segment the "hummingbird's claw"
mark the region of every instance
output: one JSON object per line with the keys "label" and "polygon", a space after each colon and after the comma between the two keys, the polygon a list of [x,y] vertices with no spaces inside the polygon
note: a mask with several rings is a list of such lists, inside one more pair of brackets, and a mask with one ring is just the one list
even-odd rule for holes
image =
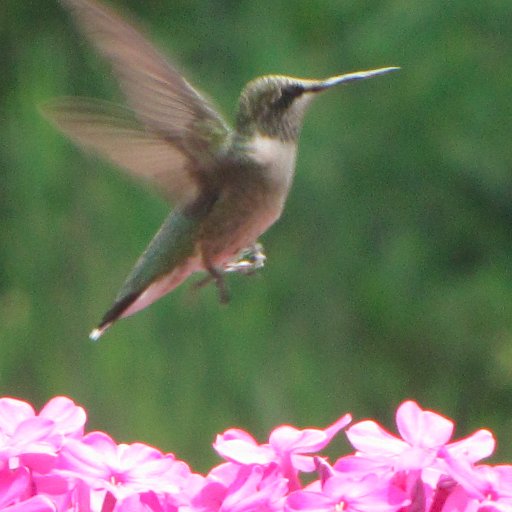
{"label": "hummingbird's claw", "polygon": [[256,243],[246,248],[241,251],[236,260],[234,260],[225,265],[224,272],[238,272],[247,275],[253,273],[259,269],[264,267],[266,260],[266,256],[263,251],[263,247],[261,243]]}
{"label": "hummingbird's claw", "polygon": [[229,302],[229,294],[224,279],[224,273],[240,273],[244,275],[249,275],[264,267],[266,260],[266,256],[263,251],[263,246],[259,242],[254,244],[244,249],[238,254],[237,258],[227,263],[221,271],[214,268],[208,268],[209,274],[194,284],[192,289],[196,290],[205,286],[214,281],[215,281],[219,291],[219,298],[221,303],[225,304]]}

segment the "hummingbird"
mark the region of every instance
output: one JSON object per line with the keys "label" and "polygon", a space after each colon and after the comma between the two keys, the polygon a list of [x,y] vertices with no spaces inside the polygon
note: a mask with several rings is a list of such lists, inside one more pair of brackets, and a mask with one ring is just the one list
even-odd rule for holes
{"label": "hummingbird", "polygon": [[312,99],[322,92],[335,86],[388,73],[400,68],[388,67],[334,76],[326,79],[304,79],[279,75],[262,76],[249,82],[240,95],[234,128],[230,127],[216,110],[148,40],[141,32],[111,9],[94,0],[60,0],[85,36],[109,63],[127,102],[128,108],[97,99],[68,97],[52,100],[43,107],[43,113],[60,130],[83,149],[95,152],[135,177],[148,182],[174,207],[129,274],[110,308],[89,335],[95,341],[117,320],[138,312],[174,289],[195,272],[206,272],[208,277],[199,284],[215,281],[221,302],[227,302],[228,296],[224,280],[226,272],[247,272],[261,267],[266,259],[258,239],[281,215],[294,173],[298,139],[304,114]]}

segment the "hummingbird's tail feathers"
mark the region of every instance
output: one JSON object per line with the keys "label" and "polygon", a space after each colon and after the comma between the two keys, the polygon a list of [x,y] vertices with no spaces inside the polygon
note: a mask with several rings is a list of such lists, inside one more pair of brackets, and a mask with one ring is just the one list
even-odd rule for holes
{"label": "hummingbird's tail feathers", "polygon": [[129,109],[108,102],[90,98],[64,97],[50,101],[40,107],[44,116],[73,141],[87,150],[93,151],[126,171],[130,176],[148,183],[167,200],[176,203],[182,203],[194,199],[197,194],[197,181],[191,172],[191,161],[185,154],[157,133],[144,129]]}
{"label": "hummingbird's tail feathers", "polygon": [[[150,129],[166,135],[171,139],[192,140],[186,147],[198,147],[202,149],[198,156],[204,158],[209,148],[214,151],[218,148],[210,135],[214,134],[223,141],[230,131],[229,127],[216,111],[153,46],[141,33],[110,9],[93,0],[61,0],[62,4],[69,10],[78,26],[102,55],[110,64],[130,105],[141,122]],[[207,133],[198,133],[197,126],[202,127],[208,126]]]}
{"label": "hummingbird's tail feathers", "polygon": [[93,329],[89,335],[89,338],[93,341],[98,341],[105,331],[109,328],[111,324],[106,324],[106,325]]}
{"label": "hummingbird's tail feathers", "polygon": [[94,341],[97,341],[110,326],[117,320],[122,317],[128,308],[136,301],[140,294],[141,293],[134,293],[117,300],[114,304],[105,314],[97,327],[91,331],[89,338]]}

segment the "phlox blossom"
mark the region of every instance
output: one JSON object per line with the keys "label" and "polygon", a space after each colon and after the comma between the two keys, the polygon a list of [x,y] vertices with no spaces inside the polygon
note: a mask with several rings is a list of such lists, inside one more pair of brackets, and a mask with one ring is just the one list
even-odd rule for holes
{"label": "phlox blossom", "polygon": [[[366,460],[367,464],[384,465],[391,467],[394,471],[426,468],[435,464],[439,452],[443,447],[455,456],[463,457],[470,461],[475,462],[492,454],[495,447],[495,441],[491,433],[486,430],[480,430],[460,441],[449,443],[454,430],[454,423],[435,412],[423,410],[415,402],[407,401],[399,406],[396,415],[397,428],[401,438],[394,436],[388,432],[377,423],[370,420],[362,421],[351,426],[346,432],[349,441],[356,450],[356,456]],[[339,469],[343,466],[347,467],[349,462],[359,463],[355,461],[341,459],[335,466]]]}
{"label": "phlox blossom", "polygon": [[369,473],[362,476],[339,472],[330,467],[325,461],[318,458],[317,462],[320,467],[320,480],[303,490],[292,492],[286,500],[285,511],[290,512],[329,512],[333,511],[360,512],[395,512],[411,503],[406,492],[395,484],[392,479],[388,479],[374,473]]}
{"label": "phlox blossom", "polygon": [[446,465],[447,472],[453,479],[456,485],[446,500],[444,510],[465,510],[469,511],[478,510],[487,512],[496,511],[512,512],[512,466],[500,465],[494,467],[486,465],[475,465],[466,459],[454,457],[446,448],[440,453]]}
{"label": "phlox blossom", "polygon": [[[269,434],[268,441],[260,444],[248,432],[232,428],[217,436],[213,446],[223,460],[204,475],[192,472],[187,463],[144,443],[120,443],[104,432],[84,433],[85,411],[67,397],[56,397],[48,402],[38,414],[28,403],[11,398],[0,398],[0,512],[512,512],[512,465],[481,465],[482,459],[492,454],[496,442],[488,430],[480,430],[461,440],[453,441],[454,422],[435,412],[424,410],[415,402],[407,401],[400,405],[396,413],[397,435],[390,433],[373,420],[365,420],[348,427],[351,419],[348,413],[326,428],[299,428],[289,425],[278,426]],[[339,457],[332,465],[322,453],[334,437],[344,431],[355,451]]]}
{"label": "phlox blossom", "polygon": [[282,510],[282,502],[288,491],[287,480],[281,476],[276,463],[272,463],[265,467],[257,464],[240,466],[232,463],[227,463],[213,469],[206,479],[204,487],[192,501],[192,505],[196,512],[241,512],[249,510],[256,510],[260,512],[270,512]]}
{"label": "phlox blossom", "polygon": [[48,402],[37,415],[32,406],[25,402],[12,398],[0,398],[0,468],[17,466],[19,464],[44,473],[50,469],[64,440],[69,437],[81,437],[86,418],[85,411],[66,397],[56,397]]}
{"label": "phlox blossom", "polygon": [[335,435],[350,423],[352,417],[347,413],[334,423],[323,430],[310,428],[301,430],[289,425],[280,426],[271,432],[268,443],[259,445],[251,435],[239,429],[231,429],[218,436],[214,444],[214,449],[225,459],[241,465],[249,465],[258,464],[262,465],[277,464],[283,476],[288,479],[290,489],[299,488],[301,483],[296,479],[299,472],[312,472],[315,468],[314,457],[308,454],[314,454],[326,447]]}
{"label": "phlox blossom", "polygon": [[[80,440],[70,440],[61,451],[58,463],[59,473],[66,473],[86,481],[94,488],[106,488],[116,494],[119,488],[125,489],[129,488],[137,492],[143,490],[153,489],[147,485],[148,481],[154,486],[160,476],[170,469],[174,462],[174,456],[165,456],[158,450],[141,443],[135,443],[131,445],[115,443],[111,437],[102,432],[93,432],[86,435]],[[167,482],[164,487],[170,487]]]}

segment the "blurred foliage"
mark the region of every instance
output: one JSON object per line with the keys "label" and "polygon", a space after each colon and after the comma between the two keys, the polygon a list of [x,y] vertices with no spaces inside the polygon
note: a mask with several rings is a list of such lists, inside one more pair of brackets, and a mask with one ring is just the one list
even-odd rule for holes
{"label": "blurred foliage", "polygon": [[497,460],[512,458],[512,101],[512,10],[508,1],[374,0],[220,0],[111,0],[120,12],[139,20],[153,41],[185,69],[191,82],[211,96],[231,120],[238,93],[249,79],[267,72],[315,77],[397,64],[403,71],[325,93],[309,110],[302,135],[295,182],[282,219],[262,238],[269,258],[266,268],[254,277],[234,276],[229,279],[232,301],[228,307],[219,306],[214,286],[193,294],[188,283],[143,312],[119,323],[96,345],[86,336],[109,305],[128,271],[165,216],[169,207],[104,163],[80,152],[41,117],[37,105],[61,94],[121,99],[107,66],[84,41],[56,1],[4,0],[0,15],[0,392],[43,404],[50,396],[66,393],[89,410],[89,427],[107,430],[121,441],[143,440],[190,460],[197,469],[205,469],[215,456],[209,447],[215,433],[231,426],[246,428],[260,436],[279,423],[323,426],[349,410],[359,419],[371,415],[393,428],[393,407],[408,397],[457,419],[459,436],[486,425],[501,439]]}

